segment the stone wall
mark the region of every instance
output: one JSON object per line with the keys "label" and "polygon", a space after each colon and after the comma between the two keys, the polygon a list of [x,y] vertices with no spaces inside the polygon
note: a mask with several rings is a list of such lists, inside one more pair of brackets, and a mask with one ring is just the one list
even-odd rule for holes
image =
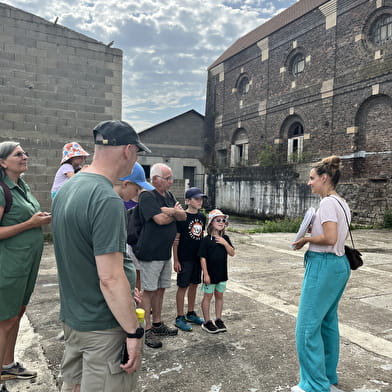
{"label": "stone wall", "polygon": [[[353,0],[329,0],[288,24],[281,27],[209,70],[207,89],[206,118],[207,135],[206,150],[213,149],[209,162],[209,172],[214,174],[218,180],[211,195],[221,207],[248,214],[292,215],[301,211],[302,205],[294,202],[294,209],[288,208],[292,193],[299,197],[303,186],[300,177],[288,177],[285,184],[281,183],[281,175],[286,173],[290,158],[289,150],[290,126],[299,121],[303,127],[301,160],[311,163],[331,154],[342,156],[344,165],[343,179],[349,189],[358,189],[357,193],[347,190],[356,211],[354,218],[358,223],[373,224],[381,222],[385,209],[392,207],[392,195],[384,190],[390,186],[392,175],[392,39],[381,45],[374,44],[371,39],[375,20],[385,14],[392,15],[392,0],[375,1]],[[248,157],[237,166],[248,166],[249,173],[255,173],[255,177],[246,180],[239,177],[226,182],[226,166],[233,164],[232,148],[239,130],[248,137]],[[274,151],[273,162],[275,178],[266,180],[251,168],[260,165],[260,156],[267,148]],[[304,71],[293,75],[292,61],[298,53],[304,57]],[[243,76],[249,79],[247,93],[242,93],[239,84]],[[222,151],[226,153],[226,164],[220,166],[218,156],[222,160]],[[379,202],[374,204],[367,202],[377,193]],[[232,167],[240,175],[245,170],[240,167]],[[293,164],[293,172],[299,168]]]}
{"label": "stone wall", "polygon": [[57,24],[48,21],[0,2],[0,141],[13,140],[20,142],[23,148],[30,153],[29,169],[26,173],[25,178],[40,202],[43,210],[50,210],[50,190],[55,173],[60,163],[62,146],[69,141],[79,141],[88,152],[93,153],[92,129],[98,122],[121,117],[122,83],[122,51],[107,46],[102,43]]}

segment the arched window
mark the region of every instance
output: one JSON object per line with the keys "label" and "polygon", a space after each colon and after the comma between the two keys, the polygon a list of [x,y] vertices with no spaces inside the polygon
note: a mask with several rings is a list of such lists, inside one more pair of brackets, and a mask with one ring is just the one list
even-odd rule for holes
{"label": "arched window", "polygon": [[250,82],[249,78],[246,74],[242,74],[237,81],[236,85],[238,96],[241,97],[245,96],[249,92],[251,83]]}
{"label": "arched window", "polygon": [[384,14],[379,17],[374,23],[371,30],[371,39],[375,45],[381,45],[388,41],[392,39],[392,14]]}
{"label": "arched window", "polygon": [[244,95],[248,93],[249,91],[249,87],[250,87],[249,83],[249,79],[247,77],[243,77],[240,81],[238,88],[239,91],[241,95]]}
{"label": "arched window", "polygon": [[297,122],[292,123],[289,129],[288,134],[288,162],[297,162],[301,160],[303,151],[303,144],[304,130],[303,126],[300,122],[296,121]]}
{"label": "arched window", "polygon": [[301,53],[296,54],[291,61],[290,69],[293,76],[297,77],[298,76],[304,71],[305,67],[305,58],[303,54]]}

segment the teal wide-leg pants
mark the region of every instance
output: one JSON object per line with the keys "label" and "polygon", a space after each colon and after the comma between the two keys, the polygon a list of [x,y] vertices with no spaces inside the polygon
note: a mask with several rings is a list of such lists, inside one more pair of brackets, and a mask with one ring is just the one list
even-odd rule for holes
{"label": "teal wide-leg pants", "polygon": [[338,383],[337,368],[339,357],[339,335],[337,310],[339,301],[342,295],[350,275],[350,267],[346,256],[340,256],[330,253],[322,253],[307,251],[305,255],[305,273],[302,288],[296,326],[296,344],[300,370],[300,380],[299,385],[305,392],[330,392],[330,384]]}

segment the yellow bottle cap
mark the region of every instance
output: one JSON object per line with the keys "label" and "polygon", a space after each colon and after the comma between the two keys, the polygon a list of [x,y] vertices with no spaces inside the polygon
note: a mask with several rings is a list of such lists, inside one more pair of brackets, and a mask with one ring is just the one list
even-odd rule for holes
{"label": "yellow bottle cap", "polygon": [[135,313],[136,311],[136,316],[140,324],[141,323],[144,321],[145,311],[145,310],[141,308],[136,308]]}

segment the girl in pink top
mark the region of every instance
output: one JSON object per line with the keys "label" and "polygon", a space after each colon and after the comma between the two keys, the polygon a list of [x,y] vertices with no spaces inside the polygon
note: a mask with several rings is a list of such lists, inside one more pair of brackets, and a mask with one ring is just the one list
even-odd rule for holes
{"label": "girl in pink top", "polygon": [[53,200],[59,188],[80,169],[85,161],[86,157],[90,155],[83,149],[79,143],[75,142],[71,142],[64,145],[62,155],[61,165],[56,173],[53,185],[51,191],[51,196]]}

